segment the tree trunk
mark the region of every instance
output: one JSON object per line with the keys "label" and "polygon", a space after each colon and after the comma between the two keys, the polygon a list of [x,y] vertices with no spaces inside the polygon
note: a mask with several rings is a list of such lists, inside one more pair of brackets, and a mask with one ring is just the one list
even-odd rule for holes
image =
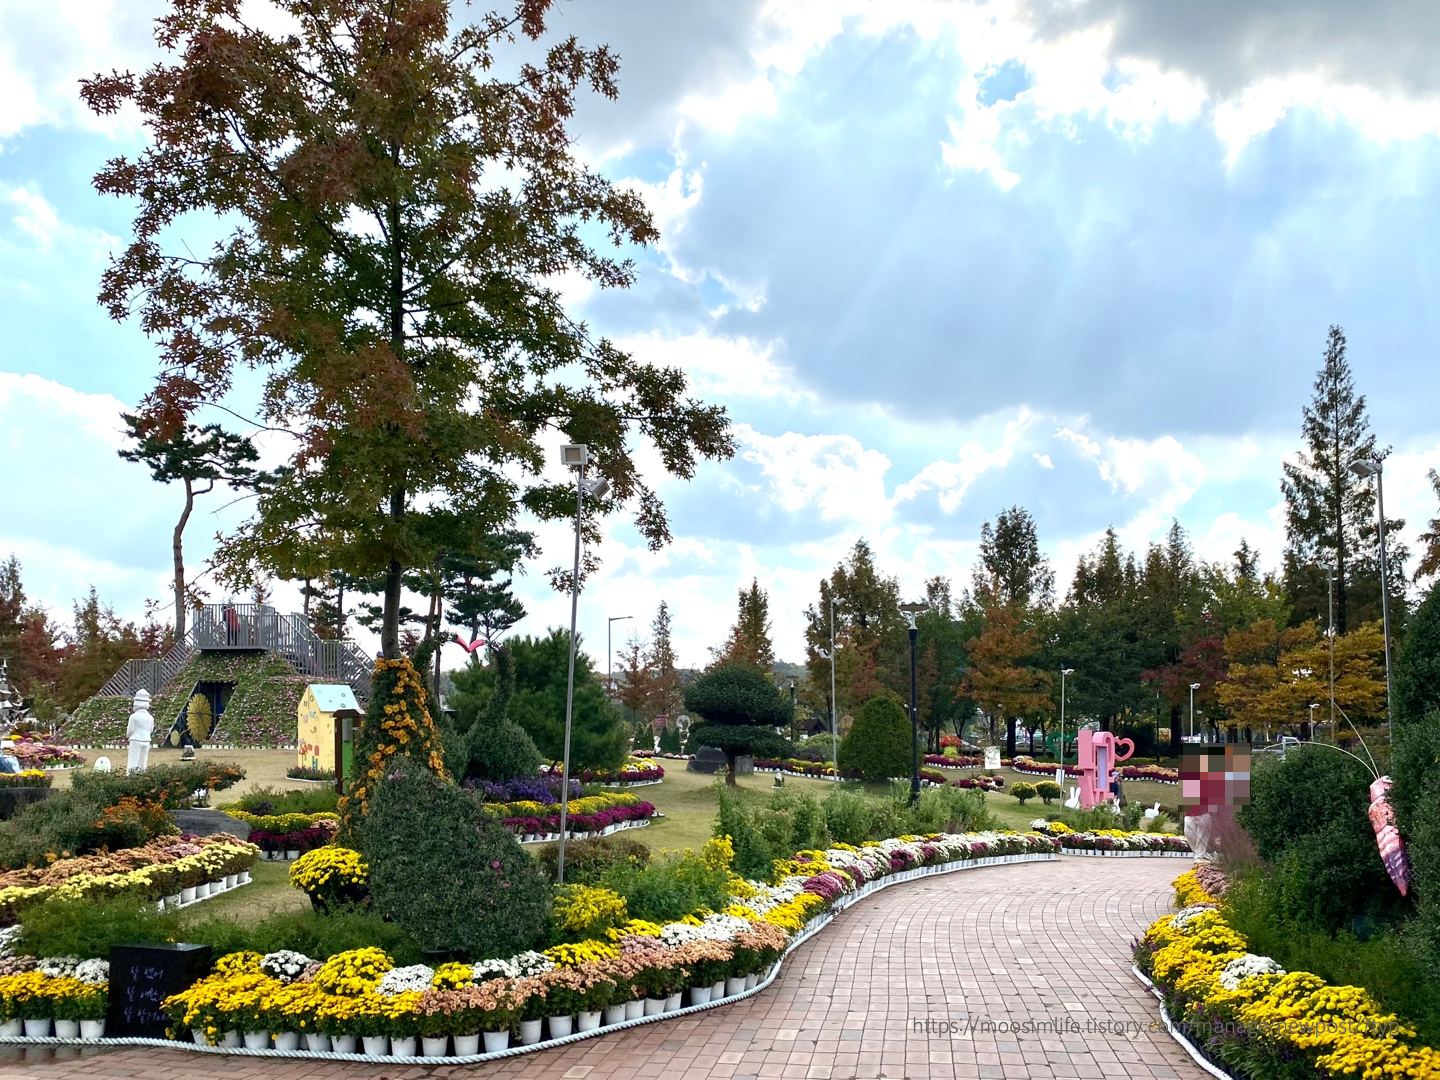
{"label": "tree trunk", "polygon": [[[384,659],[397,659],[401,656],[399,619],[399,610],[401,605],[403,568],[397,559],[392,558],[388,564],[384,583],[381,640],[381,652]],[[405,491],[403,487],[398,485],[391,491],[389,515],[397,524],[404,516]]]}
{"label": "tree trunk", "polygon": [[726,753],[726,784],[730,787],[737,787],[736,774],[736,754],[728,751]]}
{"label": "tree trunk", "polygon": [[185,491],[185,506],[174,530],[172,540],[175,636],[177,642],[183,639],[185,634],[185,566],[183,552],[183,533],[193,509],[194,501],[194,492],[189,477],[184,479]]}
{"label": "tree trunk", "polygon": [[1181,706],[1172,703],[1170,713],[1170,753],[1172,757],[1178,758],[1182,756],[1183,750],[1181,724]]}
{"label": "tree trunk", "polygon": [[1016,737],[1017,719],[1012,717],[1006,719],[1006,755],[1013,759],[1016,751]]}

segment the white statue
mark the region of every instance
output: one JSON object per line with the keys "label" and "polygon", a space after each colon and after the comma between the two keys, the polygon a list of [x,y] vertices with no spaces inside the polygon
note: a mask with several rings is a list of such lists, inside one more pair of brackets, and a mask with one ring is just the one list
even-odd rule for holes
{"label": "white statue", "polygon": [[153,730],[155,722],[149,711],[150,693],[142,687],[136,693],[134,699],[134,710],[129,718],[127,728],[128,752],[127,773],[143,772],[147,768]]}

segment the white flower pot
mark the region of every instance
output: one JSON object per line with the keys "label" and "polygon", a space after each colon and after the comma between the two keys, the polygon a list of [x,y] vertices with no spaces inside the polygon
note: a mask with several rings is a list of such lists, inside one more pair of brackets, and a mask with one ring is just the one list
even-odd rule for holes
{"label": "white flower pot", "polygon": [[331,1039],[329,1035],[314,1033],[307,1033],[304,1038],[306,1049],[311,1052],[322,1053],[331,1052]]}
{"label": "white flower pot", "polygon": [[20,1037],[23,1033],[23,1021],[17,1018],[0,1023],[0,1037]]}
{"label": "white flower pot", "polygon": [[577,1017],[577,1030],[581,1032],[595,1030],[601,1026],[603,1014],[599,1011],[580,1011]]}
{"label": "white flower pot", "polygon": [[758,973],[751,973],[745,977],[745,989],[747,990],[754,989],[758,983],[759,976]]}
{"label": "white flower pot", "polygon": [[533,1045],[539,1043],[542,1037],[542,1020],[522,1020],[519,1024],[519,1041],[521,1045]]}
{"label": "white flower pot", "polygon": [[252,878],[249,870],[248,869],[241,872],[238,876],[238,884],[247,884],[251,882]]}
{"label": "white flower pot", "polygon": [[63,1039],[79,1039],[79,1022],[74,1020],[63,1020],[57,1019],[55,1022],[55,1037]]}
{"label": "white flower pot", "polygon": [[682,996],[682,992],[677,992],[667,997],[664,1004],[664,1011],[667,1013],[676,1011],[681,1008]]}
{"label": "white flower pot", "polygon": [[80,1021],[80,1038],[88,1040],[104,1038],[105,1023],[104,1019]]}
{"label": "white flower pot", "polygon": [[210,895],[210,887],[209,883],[203,883],[195,888],[195,899],[200,900],[207,899]]}
{"label": "white flower pot", "polygon": [[338,1035],[332,1037],[332,1052],[344,1054],[353,1054],[357,1052],[357,1037],[352,1035]]}
{"label": "white flower pot", "polygon": [[270,1048],[270,1033],[266,1030],[252,1032],[243,1032],[243,1038],[244,1048],[252,1050],[262,1050]]}
{"label": "white flower pot", "polygon": [[713,984],[711,991],[711,1000],[714,1001],[722,999],[726,996],[726,981],[722,979]]}
{"label": "white flower pot", "polygon": [[417,1040],[414,1036],[401,1038],[397,1037],[391,1040],[391,1055],[398,1058],[412,1058],[417,1056]]}
{"label": "white flower pot", "polygon": [[23,1023],[24,1036],[28,1038],[48,1038],[51,1033],[51,1019],[25,1019]]}
{"label": "white flower pot", "polygon": [[293,1052],[298,1050],[300,1046],[300,1034],[296,1032],[282,1032],[274,1034],[274,1048],[279,1051]]}
{"label": "white flower pot", "polygon": [[300,854],[298,850],[287,850],[285,854],[286,861],[294,861],[298,860]]}
{"label": "white flower pot", "polygon": [[422,1037],[421,1041],[422,1055],[426,1057],[442,1057],[447,1056],[449,1043],[448,1035],[437,1037]]}
{"label": "white flower pot", "polygon": [[480,1053],[480,1045],[481,1037],[478,1033],[471,1035],[454,1035],[455,1056],[472,1056]]}
{"label": "white flower pot", "polygon": [[218,895],[226,891],[223,877],[208,883],[210,896]]}
{"label": "white flower pot", "polygon": [[184,887],[181,892],[181,903],[186,904],[194,902],[196,898],[196,887]]}
{"label": "white flower pot", "polygon": [[166,908],[176,908],[182,903],[182,895],[179,891],[164,898],[164,904]]}
{"label": "white flower pot", "polygon": [[642,1018],[645,1014],[645,1005],[643,999],[633,999],[625,1003],[625,1020],[632,1020]]}
{"label": "white flower pot", "polygon": [[690,1002],[691,1006],[708,1004],[711,999],[711,986],[704,986],[702,987],[691,987],[689,991],[690,995]]}
{"label": "white flower pot", "polygon": [[192,1040],[195,1045],[202,1046],[210,1045],[209,1040],[204,1030],[199,1028],[195,1029],[191,1029]]}
{"label": "white flower pot", "polygon": [[604,1010],[603,1017],[603,1021],[606,1026],[617,1024],[623,1022],[626,1018],[626,1009],[624,1004],[608,1007]]}
{"label": "white flower pot", "polygon": [[389,1047],[389,1036],[363,1036],[361,1040],[364,1054],[371,1056],[387,1056]]}
{"label": "white flower pot", "polygon": [[736,995],[742,993],[745,989],[745,978],[727,977],[725,984],[725,996],[727,997]]}
{"label": "white flower pot", "polygon": [[224,1032],[218,1045],[227,1049],[234,1049],[242,1046],[242,1036],[236,1029]]}
{"label": "white flower pot", "polygon": [[508,1031],[483,1032],[482,1036],[485,1053],[489,1053],[507,1049],[509,1045],[510,1035]]}
{"label": "white flower pot", "polygon": [[229,874],[224,877],[224,885],[227,890],[237,887],[239,883],[239,874]]}

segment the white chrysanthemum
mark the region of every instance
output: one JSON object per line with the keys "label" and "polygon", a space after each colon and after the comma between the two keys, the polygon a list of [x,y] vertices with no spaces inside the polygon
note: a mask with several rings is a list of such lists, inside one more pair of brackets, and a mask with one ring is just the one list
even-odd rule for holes
{"label": "white chrysanthemum", "polygon": [[22,927],[18,925],[0,928],[0,957],[9,957],[15,955],[15,950],[19,943],[22,932]]}
{"label": "white chrysanthemum", "polygon": [[434,978],[434,969],[422,964],[417,964],[393,969],[385,974],[377,987],[377,994],[391,996],[407,992],[422,992],[430,988]]}
{"label": "white chrysanthemum", "polygon": [[261,969],[265,974],[282,982],[291,982],[298,978],[313,961],[309,957],[292,950],[281,950],[276,952],[267,954],[261,959]]}
{"label": "white chrysanthemum", "polygon": [[92,985],[103,985],[108,983],[110,966],[107,960],[97,958],[84,960],[75,965],[74,976],[80,982]]}
{"label": "white chrysanthemum", "polygon": [[1204,912],[1214,910],[1215,906],[1213,903],[1203,903],[1189,906],[1180,910],[1172,920],[1172,926],[1178,930],[1183,930],[1195,917]]}
{"label": "white chrysanthemum", "polygon": [[56,978],[61,977],[73,977],[76,969],[80,962],[78,957],[72,956],[62,956],[41,959],[38,965],[38,970],[48,977]]}
{"label": "white chrysanthemum", "polygon": [[472,965],[471,980],[477,984],[496,978],[518,978],[520,974],[518,967],[512,961],[497,958],[482,961]]}
{"label": "white chrysanthemum", "polygon": [[555,968],[555,962],[542,953],[532,950],[527,950],[511,958],[510,962],[515,968],[520,976],[540,975]]}
{"label": "white chrysanthemum", "polygon": [[1219,977],[1219,981],[1224,988],[1231,991],[1237,990],[1244,979],[1259,975],[1283,975],[1287,972],[1272,958],[1255,954],[1248,953],[1243,956],[1233,960],[1226,964]]}

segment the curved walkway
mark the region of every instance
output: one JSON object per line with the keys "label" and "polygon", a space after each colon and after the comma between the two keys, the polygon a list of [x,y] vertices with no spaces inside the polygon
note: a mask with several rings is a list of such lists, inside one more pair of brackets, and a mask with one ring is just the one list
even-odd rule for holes
{"label": "curved walkway", "polygon": [[[475,1066],[376,1065],[216,1056],[148,1048],[93,1051],[4,1048],[0,1077],[174,1080],[370,1080],[467,1075],[496,1079],[633,1080],[692,1078],[990,1078],[1009,1080],[1204,1080],[1205,1076],[1163,1030],[1156,1030],[1157,1006],[1130,974],[1130,941],[1170,906],[1169,882],[1190,864],[1182,860],[1063,858],[1055,862],[986,867],[894,886],[840,914],[827,928],[787,958],[781,975],[767,991],[730,1006],[687,1018],[659,1022],[543,1052]],[[1025,1022],[1053,1025],[1047,1030],[1024,1029]]]}

